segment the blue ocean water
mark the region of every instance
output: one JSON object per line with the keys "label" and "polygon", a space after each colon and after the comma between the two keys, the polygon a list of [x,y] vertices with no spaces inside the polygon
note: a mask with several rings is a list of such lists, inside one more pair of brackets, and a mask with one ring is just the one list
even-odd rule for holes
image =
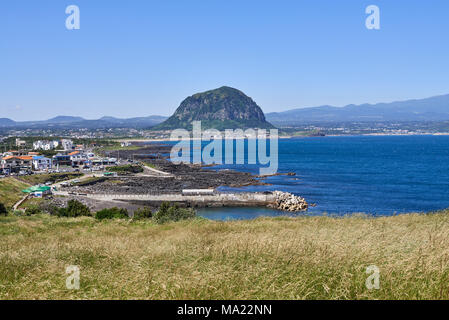
{"label": "blue ocean water", "polygon": [[[423,212],[449,208],[449,136],[432,136],[346,136],[279,139],[279,173],[294,172],[297,176],[275,176],[264,179],[270,186],[252,186],[240,188],[219,188],[224,191],[270,191],[275,190],[286,191],[304,197],[308,202],[317,204],[308,210],[307,214],[328,214],[341,215],[355,213],[365,213],[373,215],[390,215],[398,213]],[[213,219],[246,219],[259,216],[276,216],[284,213],[274,210],[255,208],[220,208],[199,210],[200,215]],[[231,169],[259,174],[259,165],[218,165],[212,170]]]}

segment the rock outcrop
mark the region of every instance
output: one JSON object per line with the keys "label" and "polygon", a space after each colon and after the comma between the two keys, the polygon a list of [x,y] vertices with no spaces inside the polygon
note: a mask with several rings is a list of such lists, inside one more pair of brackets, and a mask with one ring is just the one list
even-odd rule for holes
{"label": "rock outcrop", "polygon": [[274,128],[271,124],[266,121],[264,114],[260,107],[249,97],[239,90],[227,86],[193,95],[185,99],[180,105],[172,116],[164,122],[152,128],[154,130],[168,130],[180,128],[191,130],[192,125],[192,121],[202,121],[202,129],[212,128],[220,130],[226,129],[245,128]]}
{"label": "rock outcrop", "polygon": [[284,211],[295,212],[304,211],[308,209],[308,204],[304,198],[294,195],[290,193],[278,191],[274,191],[273,194],[274,198],[273,203],[268,206],[272,208]]}

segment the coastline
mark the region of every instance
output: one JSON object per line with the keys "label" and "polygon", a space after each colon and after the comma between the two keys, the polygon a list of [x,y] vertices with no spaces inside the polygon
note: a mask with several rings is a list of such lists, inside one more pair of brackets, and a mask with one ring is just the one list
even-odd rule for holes
{"label": "coastline", "polygon": [[[377,133],[355,134],[330,134],[322,136],[305,135],[291,136],[293,135],[284,136],[280,136],[277,138],[282,139],[309,138],[313,138],[338,137],[346,137],[369,136],[449,136],[449,132],[439,132],[435,133],[411,133],[413,134],[401,133],[396,134],[390,133]],[[120,142],[139,143],[152,142],[171,142],[182,141],[180,140],[172,140],[164,138],[130,138],[128,139],[120,139],[114,140]],[[222,137],[222,140],[230,140],[249,139],[246,137],[234,137],[230,138]],[[201,140],[198,138],[191,138],[188,140],[194,141]],[[254,140],[255,138],[249,138]]]}
{"label": "coastline", "polygon": [[[164,157],[163,162],[157,162],[163,159],[157,160],[156,166],[160,165],[166,168],[167,172],[173,172],[180,175],[178,176],[180,180],[174,181],[174,186],[181,181],[187,181],[192,189],[201,188],[217,188],[221,192],[259,192],[281,190],[293,193],[305,197],[308,202],[317,203],[317,208],[310,208],[308,213],[312,214],[323,213],[334,214],[338,216],[346,214],[356,214],[362,212],[368,213],[374,212],[376,216],[386,216],[395,214],[415,212],[431,212],[437,210],[441,210],[449,206],[436,206],[431,204],[428,196],[424,200],[418,196],[417,199],[421,199],[418,205],[399,205],[391,203],[384,206],[386,207],[374,207],[370,204],[356,205],[351,196],[345,196],[336,191],[328,190],[326,194],[322,194],[317,196],[304,187],[304,183],[313,182],[314,178],[310,177],[303,181],[299,178],[286,179],[267,176],[263,177],[258,176],[251,167],[238,167],[233,170],[233,166],[220,168],[215,165],[211,166],[189,165],[180,169],[176,166],[172,165],[168,159]],[[139,140],[134,144],[143,146],[141,150],[119,150],[121,157],[125,158],[129,158],[131,154],[141,153],[145,154],[156,153],[167,153],[171,146],[171,144],[164,144],[165,140],[149,141],[147,146],[143,140]],[[314,148],[329,148],[337,150],[340,144],[334,144],[333,139],[325,140],[327,139],[303,139],[307,146],[314,146]],[[430,137],[434,135],[420,135],[402,134],[388,135],[384,134],[382,135],[340,135],[331,137],[364,137],[389,136],[394,137],[415,136],[419,138],[418,141],[427,141],[420,138],[426,136]],[[284,165],[280,173],[273,176],[288,175],[288,169],[301,174],[304,170],[292,165]],[[331,199],[338,199],[338,197],[347,197],[348,199],[343,207],[335,208]],[[156,188],[160,192],[168,192],[160,182],[156,180],[149,188],[150,192]],[[369,146],[365,143],[370,141],[370,138],[356,140],[366,151],[371,152]],[[234,170],[247,175],[248,176],[239,182],[235,181],[235,178],[242,179]],[[199,171],[201,168],[207,171],[217,171],[209,176],[204,171],[198,176]],[[382,143],[382,141],[389,141],[387,137],[385,140],[372,138],[375,143]],[[397,139],[392,138],[391,143],[394,150],[396,147]],[[403,140],[408,142],[411,146],[414,144],[414,139],[407,138]],[[294,148],[297,143],[285,141],[287,145]],[[352,138],[348,138],[348,146],[355,142]],[[440,139],[435,138],[446,146],[445,138]],[[422,181],[425,177],[409,180],[412,181]],[[389,185],[390,189],[401,188],[394,185]],[[298,143],[302,145],[301,138],[307,137],[298,137]],[[332,185],[333,181],[328,179],[326,183]],[[178,187],[174,192],[180,192],[182,188]],[[149,151],[144,149],[149,148],[157,151]],[[392,148],[387,148],[385,151],[390,152]],[[141,193],[146,191],[138,187]],[[304,163],[303,167],[307,168],[308,164]],[[166,185],[169,190],[171,182]],[[370,195],[366,198],[371,201]],[[373,153],[374,159],[378,157]],[[429,153],[423,153],[424,157]],[[137,154],[135,160],[139,160]],[[345,170],[351,170],[351,168],[345,168]],[[358,179],[360,183],[364,179]],[[410,166],[409,171],[414,169]],[[112,189],[118,187],[113,185]],[[426,202],[428,205],[421,205]],[[330,178],[333,173],[329,173]],[[254,178],[258,182],[253,182]],[[379,173],[372,172],[374,175]],[[201,184],[196,185],[197,181]],[[294,185],[300,185],[295,188]]]}

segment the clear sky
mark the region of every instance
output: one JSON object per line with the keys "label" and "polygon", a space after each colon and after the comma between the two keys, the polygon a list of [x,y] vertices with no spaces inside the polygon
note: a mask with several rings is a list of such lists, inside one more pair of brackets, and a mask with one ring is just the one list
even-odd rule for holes
{"label": "clear sky", "polygon": [[[380,102],[426,97],[449,93],[449,0],[371,0],[367,1],[353,0],[266,1],[260,0],[134,0],[128,1],[78,0],[0,1],[0,116],[20,120],[38,120],[60,115],[76,115],[91,119],[105,115],[123,117],[171,114],[184,98],[195,93],[226,85],[238,88],[254,99],[265,112],[280,111],[302,107],[328,104],[340,106],[351,103]],[[372,4],[379,6],[381,30],[368,30],[365,26],[365,8]],[[80,30],[66,30],[66,7],[73,4],[80,7]]]}

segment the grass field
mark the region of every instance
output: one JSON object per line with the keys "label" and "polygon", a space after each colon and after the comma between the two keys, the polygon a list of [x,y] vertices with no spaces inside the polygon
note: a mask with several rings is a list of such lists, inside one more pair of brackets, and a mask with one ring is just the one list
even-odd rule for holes
{"label": "grass field", "polygon": [[78,173],[72,172],[74,173],[59,173],[41,174],[37,174],[22,176],[18,177],[20,180],[33,185],[42,184],[47,182],[51,182],[54,183],[63,181],[73,179],[80,177],[84,175],[83,173]]}
{"label": "grass field", "polygon": [[116,144],[115,141],[112,145],[106,146],[98,147],[94,149],[94,153],[99,154],[104,156],[106,152],[115,151],[123,151],[138,150],[142,148],[142,146],[138,146],[132,145],[124,147],[123,146],[122,148],[118,142]]}
{"label": "grass field", "polygon": [[29,187],[29,184],[17,180],[13,178],[2,178],[0,181],[0,202],[6,206],[11,207],[25,195],[20,191]]}
{"label": "grass field", "polygon": [[[358,216],[344,218],[316,217],[259,219],[251,221],[216,222],[199,219],[161,225],[154,224],[150,221],[96,221],[91,218],[57,218],[44,215],[25,217],[0,217],[0,299],[205,299],[449,299],[449,211],[439,213],[423,215],[413,214],[382,218],[370,218]],[[66,290],[66,268],[69,264],[80,267],[80,290]],[[374,264],[380,269],[380,286],[378,290],[365,288],[366,268]]]}

